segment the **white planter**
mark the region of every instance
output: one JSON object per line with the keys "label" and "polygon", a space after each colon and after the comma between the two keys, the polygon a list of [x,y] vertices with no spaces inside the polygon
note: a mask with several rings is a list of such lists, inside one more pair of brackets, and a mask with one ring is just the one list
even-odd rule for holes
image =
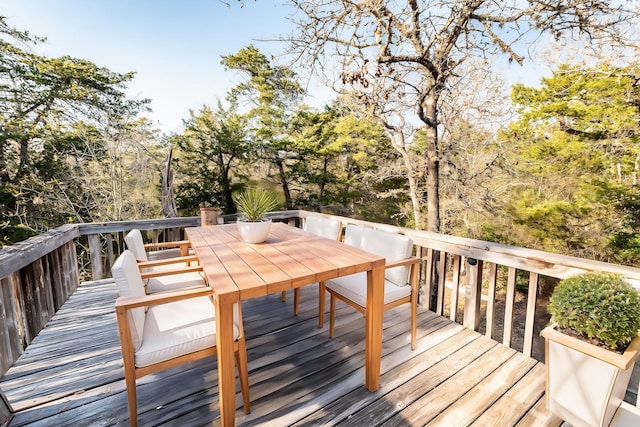
{"label": "white planter", "polygon": [[547,381],[546,396],[548,409],[574,427],[582,427],[609,426],[616,412],[623,401],[640,345],[640,338],[635,338],[623,355],[615,353],[559,332],[551,326],[544,329],[541,334],[545,339],[545,352],[547,372]]}
{"label": "white planter", "polygon": [[242,238],[245,242],[254,244],[264,242],[268,235],[270,230],[272,221],[270,220],[265,220],[257,222],[249,222],[238,220],[237,225],[238,230]]}

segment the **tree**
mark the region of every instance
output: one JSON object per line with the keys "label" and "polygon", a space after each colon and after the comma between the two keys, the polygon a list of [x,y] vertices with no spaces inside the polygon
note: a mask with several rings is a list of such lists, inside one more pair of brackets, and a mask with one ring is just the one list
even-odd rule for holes
{"label": "tree", "polygon": [[296,106],[303,91],[295,79],[295,74],[289,68],[281,66],[272,66],[266,56],[253,46],[248,46],[233,55],[224,56],[221,63],[229,69],[241,71],[246,75],[247,80],[233,88],[228,98],[235,108],[242,102],[246,102],[249,106],[248,115],[251,121],[252,135],[258,145],[257,153],[259,158],[267,161],[275,167],[279,183],[283,191],[287,208],[293,207],[291,193],[289,186],[290,179],[287,164],[289,155],[291,151],[291,142],[288,137],[287,128],[293,108]]}
{"label": "tree", "polygon": [[537,89],[519,85],[514,86],[512,97],[521,114],[521,119],[511,124],[509,131],[505,136],[515,150],[521,184],[510,195],[509,211],[515,224],[538,242],[527,242],[543,249],[608,261],[613,257],[616,262],[634,263],[640,259],[640,234],[636,231],[640,212],[640,189],[638,179],[640,168],[640,132],[637,127],[640,116],[640,95],[637,83],[640,79],[640,66],[636,63],[621,67],[603,64],[592,67],[580,65],[562,65],[548,78],[543,79],[541,88]]}
{"label": "tree", "polygon": [[63,218],[70,218],[74,221],[83,221],[89,218],[85,209],[80,207],[93,189],[84,187],[75,178],[92,173],[88,168],[93,160],[106,161],[107,148],[104,140],[99,136],[103,129],[113,125],[115,129],[143,108],[147,100],[132,101],[126,97],[124,91],[127,82],[133,78],[133,73],[118,74],[85,60],[71,57],[49,58],[33,54],[29,47],[44,41],[9,27],[5,18],[0,16],[0,108],[3,113],[0,117],[0,211],[2,222],[0,235],[3,243],[20,240],[51,225],[58,226]]}
{"label": "tree", "polygon": [[440,231],[440,162],[446,149],[441,143],[439,135],[442,94],[448,90],[462,64],[469,58],[505,55],[510,61],[523,62],[525,58],[517,51],[523,51],[541,35],[586,37],[594,41],[609,40],[614,43],[623,42],[620,29],[635,17],[635,12],[605,0],[572,0],[553,2],[539,0],[495,2],[472,0],[386,2],[382,0],[310,0],[292,2],[298,13],[293,16],[300,32],[289,38],[290,50],[302,64],[308,64],[323,72],[338,66],[341,83],[352,87],[362,104],[398,137],[396,145],[407,145],[405,128],[409,120],[407,107],[411,107],[424,126],[427,142],[424,152],[427,201],[427,230]]}
{"label": "tree", "polygon": [[246,180],[246,174],[242,167],[254,147],[246,137],[246,121],[239,115],[231,111],[225,110],[219,102],[215,114],[210,108],[205,106],[197,113],[191,112],[186,124],[184,134],[173,137],[173,141],[179,149],[176,162],[176,170],[184,176],[179,183],[176,196],[179,208],[194,211],[201,207],[209,206],[218,207],[226,214],[236,213],[236,207],[232,197],[233,192],[241,188]]}

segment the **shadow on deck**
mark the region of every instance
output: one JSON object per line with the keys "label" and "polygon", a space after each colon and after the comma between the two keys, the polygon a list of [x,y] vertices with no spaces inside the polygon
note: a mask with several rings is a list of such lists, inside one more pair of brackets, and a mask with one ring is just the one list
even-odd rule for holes
{"label": "shadow on deck", "polygon": [[[338,304],[335,339],[328,339],[327,328],[317,329],[317,287],[304,287],[301,292],[300,315],[292,316],[292,294],[284,305],[279,293],[242,303],[247,340],[252,413],[247,415],[239,408],[236,413],[236,425],[355,425],[359,426],[400,425],[558,426],[562,421],[547,412],[544,398],[545,376],[544,365],[481,335],[426,310],[419,310],[418,339],[415,351],[410,351],[409,314],[405,305],[385,314],[381,386],[377,392],[368,392],[364,386],[364,319],[351,308]],[[115,286],[111,280],[83,283],[0,381],[0,386],[17,412],[9,426],[93,426],[128,425],[127,401],[113,304],[116,296]],[[140,425],[202,426],[219,424],[216,359],[210,358],[145,377],[138,381],[138,411]],[[237,407],[242,408],[238,386]]]}

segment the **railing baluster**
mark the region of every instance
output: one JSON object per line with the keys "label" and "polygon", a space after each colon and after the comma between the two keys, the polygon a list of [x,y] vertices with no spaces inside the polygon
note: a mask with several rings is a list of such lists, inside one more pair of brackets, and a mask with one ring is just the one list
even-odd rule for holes
{"label": "railing baluster", "polygon": [[537,303],[537,291],[539,276],[537,273],[531,272],[529,278],[527,306],[525,325],[524,343],[522,352],[528,356],[532,355],[533,337],[535,321],[535,314]]}
{"label": "railing baluster", "polygon": [[451,321],[456,321],[459,291],[460,281],[461,259],[461,255],[454,255],[452,270],[452,286],[450,304],[450,312],[449,317]]}
{"label": "railing baluster", "polygon": [[439,255],[438,270],[438,285],[437,300],[436,313],[439,315],[443,315],[444,305],[444,301],[446,278],[446,266],[447,252],[441,251]]}
{"label": "railing baluster", "polygon": [[517,269],[509,266],[507,286],[507,292],[505,300],[505,307],[503,340],[503,344],[510,347],[513,327],[514,304],[515,300],[516,283]]}
{"label": "railing baluster", "polygon": [[495,299],[497,279],[497,264],[491,262],[489,266],[488,289],[486,315],[486,325],[485,336],[492,338],[493,336],[494,317],[495,303]]}
{"label": "railing baluster", "polygon": [[435,281],[433,280],[434,276],[434,263],[435,251],[431,248],[427,248],[427,253],[425,267],[425,276],[424,274],[426,285],[426,298],[427,300],[425,305],[427,309],[434,311],[432,297],[434,294]]}

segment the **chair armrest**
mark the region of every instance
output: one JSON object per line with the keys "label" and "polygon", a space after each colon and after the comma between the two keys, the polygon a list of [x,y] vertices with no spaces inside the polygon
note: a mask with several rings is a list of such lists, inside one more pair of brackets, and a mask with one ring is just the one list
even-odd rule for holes
{"label": "chair armrest", "polygon": [[182,263],[198,262],[198,258],[194,254],[189,256],[184,256],[162,259],[155,260],[149,261],[142,261],[138,260],[138,264],[139,268],[149,268],[166,265]]}
{"label": "chair armrest", "polygon": [[116,311],[118,308],[128,310],[139,307],[145,307],[153,305],[162,304],[175,301],[205,296],[213,296],[213,292],[211,288],[207,287],[190,289],[168,292],[164,292],[137,297],[117,297],[115,304]]}
{"label": "chair armrest", "polygon": [[420,262],[420,258],[416,257],[410,257],[404,259],[391,262],[385,264],[385,269],[393,268],[403,266],[407,266],[419,263]]}
{"label": "chair armrest", "polygon": [[182,247],[184,246],[189,247],[190,245],[190,241],[188,240],[183,240],[179,241],[165,242],[154,243],[150,243],[144,244],[145,249],[149,249],[170,248]]}
{"label": "chair armrest", "polygon": [[141,271],[140,275],[143,280],[154,277],[158,277],[172,275],[187,273],[198,272],[204,271],[201,265],[193,265],[195,266],[178,267],[180,268],[165,270],[154,270],[146,272]]}
{"label": "chair armrest", "polygon": [[180,248],[180,255],[185,256],[189,254],[189,249],[191,246],[190,240],[182,240],[180,241],[165,242],[155,243],[149,243],[144,245],[145,250],[151,249],[172,248]]}

